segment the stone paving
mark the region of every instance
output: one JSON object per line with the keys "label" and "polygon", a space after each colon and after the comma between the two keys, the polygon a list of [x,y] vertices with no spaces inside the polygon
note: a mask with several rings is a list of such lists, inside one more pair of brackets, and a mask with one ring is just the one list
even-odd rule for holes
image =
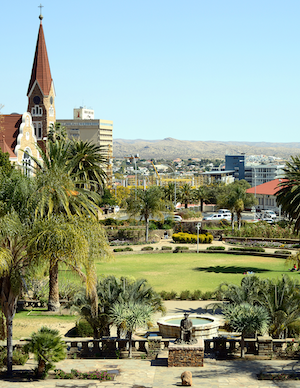
{"label": "stone paving", "polygon": [[[156,388],[160,387],[169,388],[173,388],[177,386],[181,386],[181,381],[180,376],[183,371],[188,370],[192,372],[194,387],[209,388],[236,388],[243,387],[247,388],[280,387],[300,387],[299,381],[261,381],[257,380],[256,376],[259,371],[289,371],[300,372],[300,362],[289,360],[285,361],[269,360],[264,361],[234,360],[219,361],[205,358],[204,363],[204,367],[180,368],[175,367],[169,368],[166,365],[166,359],[161,359],[153,361],[143,360],[71,360],[67,360],[57,363],[57,368],[62,368],[66,373],[72,369],[77,369],[81,371],[102,370],[107,370],[117,374],[115,381],[101,382],[82,380],[50,380],[31,382],[15,382],[2,380],[0,383],[0,388],[44,388],[66,387],[71,388],[79,387],[88,388],[106,388],[113,387],[136,388]],[[29,360],[25,367],[27,369],[31,369],[35,367],[33,360]]]}

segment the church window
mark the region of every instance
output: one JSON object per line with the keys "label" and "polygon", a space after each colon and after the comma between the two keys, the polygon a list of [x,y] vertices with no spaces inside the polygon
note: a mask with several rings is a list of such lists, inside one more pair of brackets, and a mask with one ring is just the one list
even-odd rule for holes
{"label": "church window", "polygon": [[42,108],[37,105],[36,105],[32,108],[31,112],[33,117],[34,116],[42,116],[43,112]]}
{"label": "church window", "polygon": [[33,122],[34,129],[35,135],[38,140],[41,140],[42,138],[42,123],[40,122]]}
{"label": "church window", "polygon": [[54,108],[51,106],[50,105],[49,112],[49,116],[52,117],[54,116]]}
{"label": "church window", "polygon": [[24,175],[29,176],[30,176],[32,172],[32,168],[30,154],[30,149],[26,148],[24,154],[23,152],[22,163]]}

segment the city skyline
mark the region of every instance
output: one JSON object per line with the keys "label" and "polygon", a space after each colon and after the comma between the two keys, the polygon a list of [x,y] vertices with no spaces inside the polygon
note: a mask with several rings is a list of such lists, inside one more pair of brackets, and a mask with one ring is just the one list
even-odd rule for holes
{"label": "city skyline", "polygon": [[[210,2],[200,1],[129,1],[125,3],[120,0],[80,2],[76,0],[69,4],[55,0],[42,2],[43,24],[51,71],[55,86],[57,119],[73,119],[73,109],[82,106],[94,109],[96,119],[114,120],[114,138],[133,139],[162,139],[168,137],[184,140],[254,141],[299,142],[299,84],[298,21],[300,3],[294,0],[284,3],[280,1],[257,1],[217,0]],[[27,108],[26,93],[30,77],[39,25],[39,4],[32,0],[25,2],[16,0],[14,10],[8,2],[2,5],[0,32],[3,39],[0,68],[1,85],[0,104],[4,105],[2,114],[23,113]]]}

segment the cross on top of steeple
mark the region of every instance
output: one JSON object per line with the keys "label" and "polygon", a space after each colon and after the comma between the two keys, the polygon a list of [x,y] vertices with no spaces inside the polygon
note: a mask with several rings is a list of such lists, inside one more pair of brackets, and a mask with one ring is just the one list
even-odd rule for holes
{"label": "cross on top of steeple", "polygon": [[43,17],[42,14],[42,8],[45,7],[40,4],[38,7],[40,8],[40,13],[39,18],[42,22]]}

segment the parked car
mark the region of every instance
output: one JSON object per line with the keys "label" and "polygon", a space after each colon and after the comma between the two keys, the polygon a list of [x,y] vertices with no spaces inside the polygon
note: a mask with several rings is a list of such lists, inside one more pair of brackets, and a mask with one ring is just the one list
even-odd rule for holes
{"label": "parked car", "polygon": [[223,214],[217,213],[213,213],[215,214],[210,214],[204,217],[203,216],[203,220],[220,220],[225,219]]}
{"label": "parked car", "polygon": [[275,220],[276,218],[277,217],[275,212],[271,210],[264,210],[262,216],[263,218],[267,217],[265,218],[271,218]]}
{"label": "parked car", "polygon": [[222,214],[223,215],[223,219],[226,219],[227,221],[231,221],[231,212],[227,209],[219,209],[218,212],[218,214]]}

